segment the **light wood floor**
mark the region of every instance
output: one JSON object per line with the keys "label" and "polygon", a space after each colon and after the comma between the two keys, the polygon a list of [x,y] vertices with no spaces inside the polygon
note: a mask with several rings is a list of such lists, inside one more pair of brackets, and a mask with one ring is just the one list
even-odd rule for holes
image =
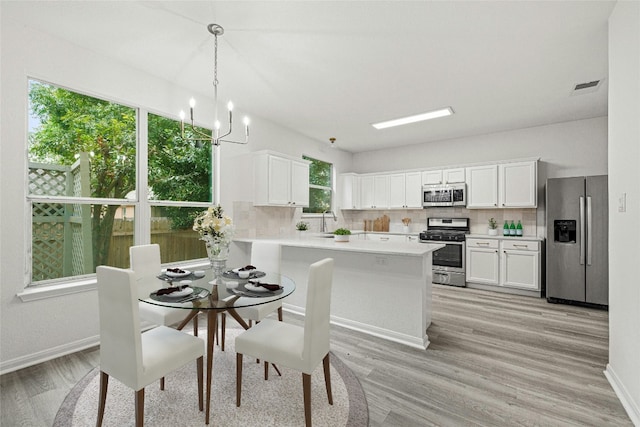
{"label": "light wood floor", "polygon": [[[358,376],[368,399],[370,426],[512,426],[516,425],[555,426],[632,426],[630,421],[603,374],[608,356],[608,312],[573,306],[548,304],[545,300],[434,285],[432,326],[428,330],[431,343],[427,351],[420,351],[338,327],[332,327],[332,349]],[[91,349],[5,375],[0,377],[0,426],[51,426],[58,408],[72,386],[99,362],[98,349]],[[285,321],[300,323],[301,319],[285,312]]]}

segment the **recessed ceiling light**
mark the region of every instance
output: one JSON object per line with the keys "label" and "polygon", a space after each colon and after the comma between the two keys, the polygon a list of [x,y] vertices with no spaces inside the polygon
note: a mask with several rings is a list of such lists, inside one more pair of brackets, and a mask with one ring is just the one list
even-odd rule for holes
{"label": "recessed ceiling light", "polygon": [[377,129],[381,129],[413,123],[447,116],[452,115],[453,111],[451,107],[446,108],[432,111],[420,114],[377,123],[372,124],[373,127]]}

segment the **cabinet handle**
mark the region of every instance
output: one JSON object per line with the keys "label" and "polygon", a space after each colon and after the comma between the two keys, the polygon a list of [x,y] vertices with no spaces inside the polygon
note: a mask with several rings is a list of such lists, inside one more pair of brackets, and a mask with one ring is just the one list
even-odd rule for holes
{"label": "cabinet handle", "polygon": [[514,247],[517,247],[528,248],[528,245],[524,244],[525,245],[519,244],[521,245],[517,244],[514,244]]}
{"label": "cabinet handle", "polygon": [[476,242],[477,245],[489,245],[489,243],[487,242]]}

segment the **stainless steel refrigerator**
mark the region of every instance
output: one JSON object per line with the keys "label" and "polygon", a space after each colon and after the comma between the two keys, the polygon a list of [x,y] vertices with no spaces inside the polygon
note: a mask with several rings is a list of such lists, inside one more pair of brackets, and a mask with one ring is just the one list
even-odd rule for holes
{"label": "stainless steel refrigerator", "polygon": [[546,297],[549,302],[576,302],[604,306],[608,306],[608,201],[607,176],[595,176],[547,179],[546,188],[546,224],[547,228],[546,269]]}

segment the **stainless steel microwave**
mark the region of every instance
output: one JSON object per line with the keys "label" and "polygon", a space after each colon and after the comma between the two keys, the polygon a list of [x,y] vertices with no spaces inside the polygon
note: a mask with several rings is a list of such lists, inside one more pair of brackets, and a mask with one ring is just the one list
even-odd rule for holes
{"label": "stainless steel microwave", "polygon": [[436,207],[466,206],[466,184],[461,183],[459,184],[433,185],[424,185],[422,188],[422,204],[423,208]]}

